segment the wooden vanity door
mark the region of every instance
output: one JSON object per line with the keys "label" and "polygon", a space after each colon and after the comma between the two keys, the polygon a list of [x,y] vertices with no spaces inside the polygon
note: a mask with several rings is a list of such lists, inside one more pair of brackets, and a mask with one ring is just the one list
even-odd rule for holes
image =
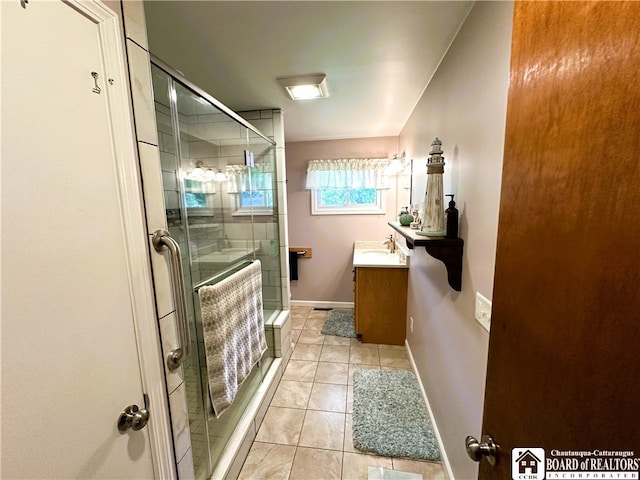
{"label": "wooden vanity door", "polygon": [[394,345],[404,345],[406,334],[406,317],[407,311],[406,304],[408,280],[408,270],[404,268],[383,268],[357,267],[356,272],[356,290],[355,294],[356,314],[356,332],[360,334],[362,343],[372,343]]}

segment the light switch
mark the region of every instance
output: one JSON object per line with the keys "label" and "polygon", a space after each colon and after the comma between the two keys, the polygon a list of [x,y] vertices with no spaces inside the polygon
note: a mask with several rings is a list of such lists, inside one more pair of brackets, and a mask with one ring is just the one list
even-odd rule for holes
{"label": "light switch", "polygon": [[476,292],[475,309],[475,318],[488,332],[490,331],[491,309],[491,303],[488,299],[478,292]]}

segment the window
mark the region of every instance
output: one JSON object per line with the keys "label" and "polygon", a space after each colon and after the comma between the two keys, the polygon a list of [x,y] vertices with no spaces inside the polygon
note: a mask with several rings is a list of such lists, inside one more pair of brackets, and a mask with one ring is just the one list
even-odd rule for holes
{"label": "window", "polygon": [[247,191],[241,192],[237,195],[235,215],[247,215],[251,214],[258,215],[273,215],[273,190],[264,190],[262,191],[255,191],[251,192]]}
{"label": "window", "polygon": [[384,174],[384,170],[388,163],[387,159],[348,159],[344,160],[313,160],[308,163],[306,188],[311,190],[311,205],[312,215],[365,214],[384,214],[384,190],[388,188],[387,179]]}
{"label": "window", "polygon": [[273,207],[272,195],[272,191],[255,191],[253,192],[242,192],[240,195],[240,208],[247,208],[251,207],[262,208]]}
{"label": "window", "polygon": [[227,192],[235,195],[235,209],[234,216],[252,215],[274,215],[274,206],[273,195],[275,187],[274,176],[273,172],[267,170],[266,166],[257,163],[254,168],[249,169],[243,165],[227,165],[225,171],[228,180],[227,185]]}
{"label": "window", "polygon": [[312,190],[312,215],[335,214],[384,214],[383,191],[372,188],[322,188]]}

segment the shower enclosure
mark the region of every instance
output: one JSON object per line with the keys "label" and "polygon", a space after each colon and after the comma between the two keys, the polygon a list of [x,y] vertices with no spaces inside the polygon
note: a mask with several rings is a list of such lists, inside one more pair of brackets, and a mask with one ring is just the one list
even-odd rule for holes
{"label": "shower enclosure", "polygon": [[[253,112],[264,133],[199,89],[158,60],[153,60],[151,68],[162,173],[165,207],[169,232],[179,245],[182,253],[183,277],[191,350],[190,358],[183,364],[192,452],[195,475],[198,479],[210,478],[247,407],[278,353],[274,343],[273,324],[283,310],[283,275],[286,268],[280,236],[281,231],[276,176],[276,144],[271,137],[275,120],[270,110]],[[197,287],[215,283],[255,259],[261,260],[263,282],[262,293],[268,350],[243,384],[232,406],[218,419],[213,415],[209,401],[204,342]],[[167,379],[170,391],[172,381]]]}

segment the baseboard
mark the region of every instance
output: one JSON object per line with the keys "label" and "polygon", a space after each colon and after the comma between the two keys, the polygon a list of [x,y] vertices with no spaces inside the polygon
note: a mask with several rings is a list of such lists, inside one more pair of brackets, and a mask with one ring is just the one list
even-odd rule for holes
{"label": "baseboard", "polygon": [[448,480],[455,480],[448,457],[444,448],[443,442],[428,399],[427,395],[412,354],[410,346],[407,340],[405,340],[405,344],[409,358],[413,371],[416,376],[423,396],[436,438],[438,442],[445,474]]}
{"label": "baseboard", "polygon": [[327,308],[354,308],[354,302],[338,302],[316,301],[290,300],[290,306],[293,307],[297,306],[300,307]]}

